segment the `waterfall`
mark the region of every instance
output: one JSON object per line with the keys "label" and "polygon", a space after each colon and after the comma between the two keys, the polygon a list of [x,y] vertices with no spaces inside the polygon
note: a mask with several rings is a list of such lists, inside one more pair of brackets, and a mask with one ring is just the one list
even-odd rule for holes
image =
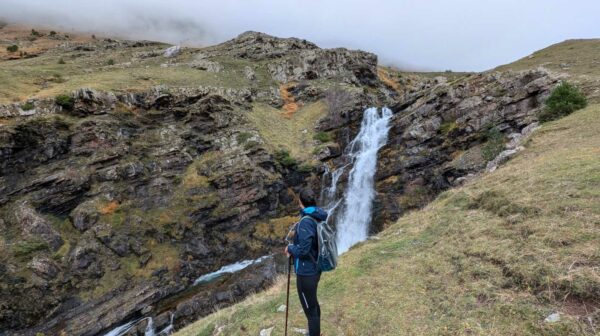
{"label": "waterfall", "polygon": [[153,321],[152,317],[149,317],[148,320],[144,335],[145,336],[154,336],[155,334],[154,328]]}
{"label": "waterfall", "polygon": [[[389,130],[389,121],[392,115],[391,110],[385,107],[380,110],[376,108],[368,108],[364,113],[360,131],[348,146],[346,154],[349,158],[349,163],[330,173],[326,171],[331,177],[331,184],[324,192],[322,197],[330,214],[340,213],[333,216],[337,233],[338,254],[346,252],[353,245],[367,238],[370,223],[372,216],[372,204],[375,197],[374,181],[377,165],[377,151],[386,144]],[[336,199],[338,181],[345,168],[352,163],[352,168],[349,173],[348,185],[342,199]]]}
{"label": "waterfall", "polygon": [[128,322],[122,325],[117,327],[104,335],[105,336],[121,336],[126,334],[134,327],[143,321],[147,319],[147,324],[144,332],[144,336],[162,336],[171,335],[174,331],[174,324],[173,326],[174,318],[174,313],[170,312],[170,321],[169,325],[162,330],[157,333],[154,326],[154,322],[152,317],[146,317]]}

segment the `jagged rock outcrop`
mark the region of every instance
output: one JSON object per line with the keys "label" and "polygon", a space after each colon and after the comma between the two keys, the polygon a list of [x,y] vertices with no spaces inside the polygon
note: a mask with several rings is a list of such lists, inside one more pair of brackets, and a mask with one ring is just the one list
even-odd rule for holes
{"label": "jagged rock outcrop", "polygon": [[[407,92],[391,107],[394,113],[391,123],[388,144],[380,151],[376,178],[378,195],[374,209],[375,225],[371,228],[376,232],[387,222],[392,222],[406,210],[425,205],[436,195],[445,189],[463,182],[466,176],[472,176],[484,170],[488,161],[494,159],[485,155],[502,156],[497,161],[502,161],[517,151],[509,147],[510,152],[500,153],[507,143],[518,134],[536,124],[538,112],[551,90],[558,82],[558,78],[543,70],[533,70],[517,73],[494,73],[474,74],[452,83],[439,78],[423,81],[417,90]],[[355,95],[351,99],[336,97],[331,99],[339,103],[336,112],[321,122],[320,129],[334,131],[343,148],[357,131],[360,113],[369,97]],[[500,150],[491,154],[486,152],[492,129],[501,134],[498,139]],[[343,157],[333,160],[335,166],[341,165],[344,161]]]}
{"label": "jagged rock outcrop", "polygon": [[[176,89],[158,88],[145,93],[118,95],[86,89],[75,91],[73,109],[57,109],[54,114],[35,116],[0,129],[0,152],[3,158],[0,166],[2,195],[1,199],[2,236],[15,236],[10,243],[1,245],[3,271],[0,277],[2,310],[0,321],[1,329],[17,329],[47,321],[33,330],[60,332],[54,328],[68,321],[69,334],[95,334],[123,320],[147,306],[185,288],[196,277],[221,265],[267,253],[270,247],[261,241],[252,240],[253,224],[262,218],[276,217],[288,213],[292,200],[287,194],[288,183],[281,176],[282,172],[257,135],[254,147],[246,147],[236,139],[240,132],[255,132],[247,123],[244,114],[250,108],[251,91],[219,88]],[[232,300],[256,288],[238,283],[230,296]],[[98,323],[97,318],[103,314],[89,315],[98,306],[110,313]],[[186,316],[210,311],[210,307],[198,306],[197,310],[187,311]],[[147,286],[140,301],[132,294],[141,291],[140,286]],[[26,295],[39,300],[34,310],[32,300],[22,300]],[[88,308],[72,310],[77,304]],[[105,300],[117,294],[119,299]],[[164,286],[173,281],[177,286]],[[261,280],[256,286],[268,284]]]}

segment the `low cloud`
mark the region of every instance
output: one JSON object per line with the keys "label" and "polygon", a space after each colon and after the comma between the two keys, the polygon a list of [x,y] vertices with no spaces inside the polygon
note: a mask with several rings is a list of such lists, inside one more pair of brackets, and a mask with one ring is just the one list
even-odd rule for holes
{"label": "low cloud", "polygon": [[324,47],[344,47],[361,49],[377,53],[381,62],[406,68],[437,70],[485,70],[527,55],[533,51],[566,39],[600,37],[600,27],[595,16],[600,12],[600,2],[593,0],[562,1],[558,0],[453,0],[408,1],[306,0],[281,1],[277,0],[222,0],[218,1],[168,0],[111,0],[95,1],[73,0],[1,0],[0,5],[0,18],[9,22],[56,27],[65,31],[79,31],[126,38],[156,40],[176,44],[209,45],[221,42],[247,30],[256,30],[283,37],[293,36],[308,39]]}

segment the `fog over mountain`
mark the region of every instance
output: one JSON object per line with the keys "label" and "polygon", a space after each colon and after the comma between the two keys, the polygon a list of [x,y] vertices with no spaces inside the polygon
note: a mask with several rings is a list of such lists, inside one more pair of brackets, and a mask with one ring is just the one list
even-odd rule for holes
{"label": "fog over mountain", "polygon": [[4,21],[39,25],[139,39],[158,40],[173,43],[205,45],[221,42],[247,30],[256,30],[283,37],[294,36],[311,40],[323,47],[338,47],[357,48],[377,53],[383,63],[396,65],[405,68],[443,70],[484,70],[526,55],[535,50],[566,39],[600,37],[600,26],[596,17],[600,10],[600,2],[593,0],[562,1],[558,0],[491,0],[487,1],[467,0],[446,1],[442,0],[418,1],[399,0],[385,1],[332,0],[328,1],[306,0],[281,1],[271,0],[244,1],[238,0],[201,1],[181,0],[114,0],[92,1],[56,0],[0,0],[0,16]]}

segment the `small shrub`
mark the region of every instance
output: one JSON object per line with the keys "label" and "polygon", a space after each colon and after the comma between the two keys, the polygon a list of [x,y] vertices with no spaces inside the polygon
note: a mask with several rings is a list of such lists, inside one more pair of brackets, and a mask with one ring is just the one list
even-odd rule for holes
{"label": "small shrub", "polygon": [[451,73],[454,71],[450,69],[448,69],[444,71],[446,72],[444,73]]}
{"label": "small shrub", "polygon": [[54,31],[50,31],[49,35],[51,36],[55,36],[57,33]]}
{"label": "small shrub", "polygon": [[487,141],[482,148],[482,153],[483,157],[486,161],[490,161],[494,159],[499,153],[503,151],[504,147],[504,137],[502,133],[498,129],[494,127],[494,128],[489,129],[486,135]]}
{"label": "small shrub", "polygon": [[21,105],[21,109],[25,111],[28,111],[34,109],[34,104],[30,102],[26,102],[25,104]]}
{"label": "small shrub", "polygon": [[280,150],[276,152],[275,151],[274,157],[277,162],[281,165],[285,167],[292,167],[297,165],[297,161],[292,157],[291,156],[289,152],[285,150]]}
{"label": "small shrub", "polygon": [[67,95],[58,95],[60,96],[56,96],[55,100],[56,104],[62,107],[67,110],[72,110],[74,106],[74,100],[71,96]]}
{"label": "small shrub", "polygon": [[587,100],[584,94],[575,86],[567,82],[563,82],[553,90],[550,96],[547,100],[544,108],[539,115],[540,122],[545,122],[555,120],[570,114],[575,111],[583,108],[587,106]]}
{"label": "small shrub", "polygon": [[58,64],[66,64],[63,58],[61,57],[58,62]]}
{"label": "small shrub", "polygon": [[92,39],[96,40],[96,38],[95,34],[93,34],[91,35]]}
{"label": "small shrub", "polygon": [[53,74],[51,78],[50,78],[47,80],[56,83],[62,83],[66,82],[66,79],[62,77],[62,75],[61,75],[57,73]]}
{"label": "small shrub", "polygon": [[458,129],[458,126],[456,122],[454,121],[450,121],[442,124],[440,130],[443,135],[446,136],[453,132],[454,130]]}
{"label": "small shrub", "polygon": [[36,37],[40,37],[41,35],[41,33],[40,33],[34,29],[31,30],[31,35]]}
{"label": "small shrub", "polygon": [[246,132],[240,132],[237,136],[237,141],[239,144],[243,144],[245,143],[253,136],[252,133]]}
{"label": "small shrub", "polygon": [[19,47],[16,45],[11,45],[6,48],[7,51],[13,53],[18,51]]}
{"label": "small shrub", "polygon": [[115,61],[113,59],[109,59],[107,62],[107,66],[108,65],[110,66],[115,64]]}
{"label": "small shrub", "polygon": [[323,143],[325,143],[331,141],[332,141],[332,137],[330,133],[324,132],[317,132],[312,138]]}

